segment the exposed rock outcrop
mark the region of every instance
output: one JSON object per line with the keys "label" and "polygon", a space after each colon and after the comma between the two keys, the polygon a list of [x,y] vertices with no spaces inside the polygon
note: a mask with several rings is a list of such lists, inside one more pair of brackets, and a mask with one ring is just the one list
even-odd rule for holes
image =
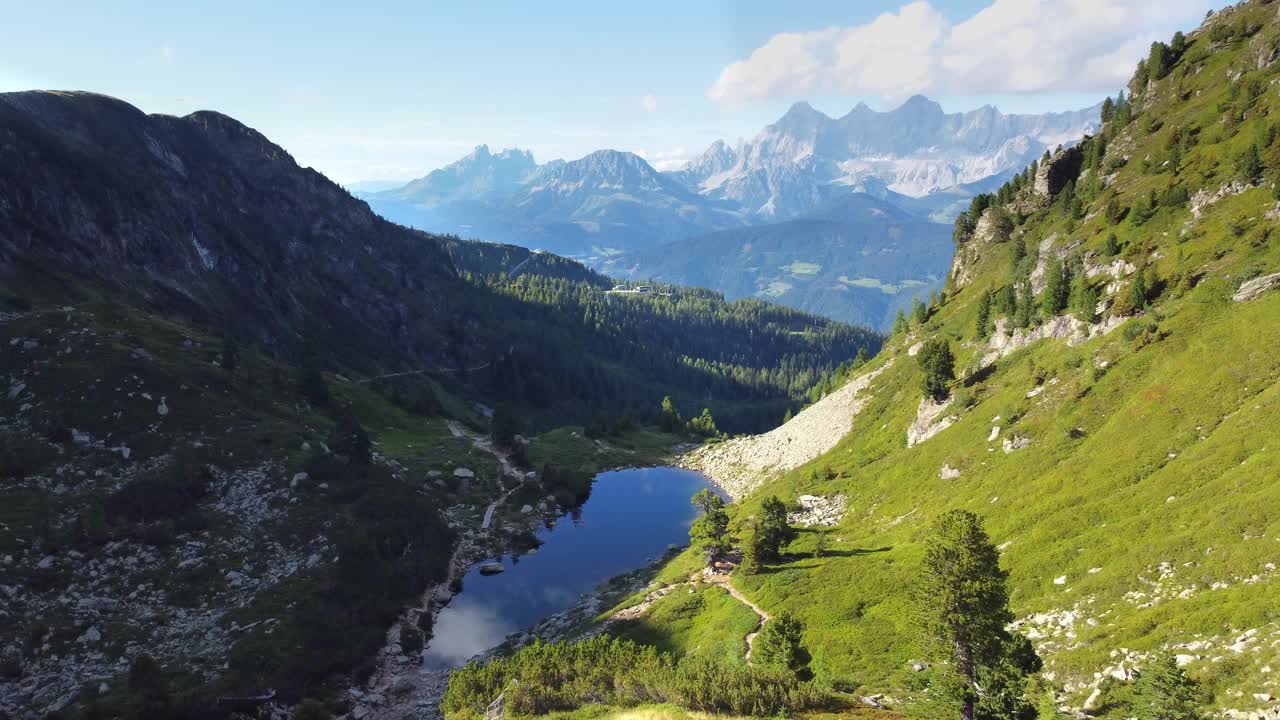
{"label": "exposed rock outcrop", "polygon": [[1052,200],[1069,182],[1073,182],[1079,177],[1084,158],[1083,145],[1079,144],[1059,150],[1047,161],[1040,164],[1037,168],[1033,188],[1035,193],[1045,198]]}
{"label": "exposed rock outcrop", "polygon": [[1010,331],[1007,317],[997,320],[995,329],[992,333],[982,359],[983,365],[987,365],[1035,342],[1044,339],[1051,338],[1066,340],[1067,344],[1073,346],[1093,338],[1106,335],[1123,323],[1127,318],[1114,316],[1106,318],[1098,323],[1087,323],[1067,314],[1050,319],[1040,326],[1030,329],[1015,329]]}
{"label": "exposed rock outcrop", "polygon": [[796,499],[799,509],[788,514],[788,522],[793,525],[809,527],[828,527],[838,525],[845,512],[848,498],[842,494],[828,497],[809,495],[801,495]]}
{"label": "exposed rock outcrop", "polygon": [[950,405],[951,397],[941,403],[927,397],[922,399],[919,406],[916,419],[907,430],[907,446],[912,447],[931,438],[952,425],[959,419],[958,415],[948,415],[944,417],[940,417]]}
{"label": "exposed rock outcrop", "polygon": [[1233,301],[1240,302],[1254,300],[1269,291],[1280,287],[1280,273],[1275,273],[1244,282],[1233,296]]}
{"label": "exposed rock outcrop", "polygon": [[765,434],[739,438],[716,444],[699,447],[680,459],[680,466],[701,471],[734,498],[741,498],[769,478],[803,465],[833,448],[850,429],[854,419],[866,404],[869,385],[890,365],[892,361],[859,377],[802,411],[785,424]]}

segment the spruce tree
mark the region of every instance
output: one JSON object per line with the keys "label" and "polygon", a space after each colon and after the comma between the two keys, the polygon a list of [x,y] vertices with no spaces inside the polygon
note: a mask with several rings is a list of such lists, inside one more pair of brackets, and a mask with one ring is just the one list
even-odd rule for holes
{"label": "spruce tree", "polygon": [[1133,713],[1137,720],[1199,720],[1203,717],[1198,710],[1196,686],[1182,671],[1170,655],[1162,655],[1140,671],[1134,683]]}
{"label": "spruce tree", "polygon": [[725,507],[724,500],[709,489],[705,488],[691,498],[692,504],[702,510],[703,515],[696,520],[690,529],[689,534],[695,545],[704,550],[712,561],[718,558],[729,548],[728,527],[729,519]]}
{"label": "spruce tree", "polygon": [[985,338],[989,335],[991,330],[990,323],[990,318],[992,306],[992,296],[989,290],[985,290],[979,297],[975,321],[975,331],[978,338],[981,339]]}
{"label": "spruce tree", "polygon": [[1030,281],[1022,283],[1018,294],[1017,305],[1013,320],[1014,327],[1026,329],[1031,326],[1034,316],[1034,300]]}
{"label": "spruce tree", "polygon": [[939,402],[945,400],[949,394],[949,383],[955,378],[954,365],[954,357],[948,341],[935,338],[925,342],[916,357],[919,366],[923,372],[921,388],[925,396]]}
{"label": "spruce tree", "polygon": [[1051,258],[1048,263],[1046,274],[1046,286],[1042,299],[1042,307],[1047,315],[1054,316],[1066,308],[1068,302],[1070,289],[1069,282],[1062,262]]}
{"label": "spruce tree", "polygon": [[892,330],[892,334],[895,336],[902,334],[907,330],[908,326],[907,320],[904,311],[900,308],[899,308],[896,315]]}
{"label": "spruce tree", "polygon": [[955,510],[943,514],[933,525],[926,541],[924,561],[915,587],[914,604],[922,649],[933,663],[933,693],[951,708],[958,709],[962,720],[975,720],[980,702],[985,710],[994,705],[1014,709],[1003,716],[1020,717],[1025,700],[1020,697],[1019,680],[1039,665],[1030,646],[1005,630],[1013,617],[1008,605],[1007,573],[999,567],[999,553],[989,539],[978,517],[969,511]]}
{"label": "spruce tree", "polygon": [[1260,151],[1257,144],[1255,143],[1249,146],[1240,156],[1237,160],[1237,169],[1242,179],[1251,182],[1255,182],[1261,178],[1263,170],[1263,164]]}
{"label": "spruce tree", "polygon": [[757,526],[757,532],[762,552],[760,559],[765,562],[775,562],[780,558],[782,547],[795,538],[795,531],[788,522],[786,505],[776,496],[771,496],[762,503],[761,516]]}
{"label": "spruce tree", "polygon": [[917,325],[922,325],[927,321],[929,313],[928,307],[917,298],[913,298],[913,303],[912,314],[913,322]]}
{"label": "spruce tree", "polygon": [[753,643],[752,662],[757,665],[793,672],[797,672],[806,664],[807,656],[801,644],[803,629],[802,623],[789,612],[784,611],[766,622]]}

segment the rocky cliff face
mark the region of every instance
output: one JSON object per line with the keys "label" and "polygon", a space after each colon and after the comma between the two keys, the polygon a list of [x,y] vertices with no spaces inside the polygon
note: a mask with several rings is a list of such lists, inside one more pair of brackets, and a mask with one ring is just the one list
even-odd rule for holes
{"label": "rocky cliff face", "polygon": [[[211,324],[227,326],[246,339],[285,351],[297,351],[307,339],[340,343],[351,360],[370,349],[408,356],[429,356],[439,351],[435,330],[447,316],[450,290],[462,288],[446,255],[429,237],[388,223],[315,170],[299,167],[283,149],[234,119],[209,111],[181,117],[149,116],[119,100],[86,93],[26,92],[0,95],[0,273],[32,283],[66,270],[133,293]],[[420,332],[405,332],[412,323]]]}

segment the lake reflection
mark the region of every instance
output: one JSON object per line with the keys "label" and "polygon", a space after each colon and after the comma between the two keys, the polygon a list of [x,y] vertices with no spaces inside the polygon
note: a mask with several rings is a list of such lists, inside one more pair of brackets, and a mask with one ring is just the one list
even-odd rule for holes
{"label": "lake reflection", "polygon": [[425,653],[428,666],[455,666],[501,643],[507,635],[572,606],[582,596],[610,577],[642,566],[674,544],[685,544],[696,513],[690,502],[691,496],[709,485],[700,474],[676,468],[663,467],[612,471],[598,475],[590,496],[573,521],[563,517],[552,530],[543,530],[539,535],[544,544],[534,553],[522,556],[517,562],[501,559],[507,570],[500,575],[482,576],[474,567],[464,578],[463,589],[437,617],[433,638]]}

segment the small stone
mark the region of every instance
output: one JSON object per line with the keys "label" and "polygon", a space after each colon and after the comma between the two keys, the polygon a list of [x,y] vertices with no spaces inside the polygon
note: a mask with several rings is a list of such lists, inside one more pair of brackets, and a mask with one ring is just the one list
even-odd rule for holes
{"label": "small stone", "polygon": [[994,442],[998,438],[1001,428],[998,426],[993,426],[989,435],[987,439],[988,442]]}
{"label": "small stone", "polygon": [[1053,584],[1058,585],[1065,585],[1067,580],[1067,576],[1063,575],[1058,577],[1053,580]]}
{"label": "small stone", "polygon": [[167,404],[167,398],[162,396],[161,400],[157,408],[157,413],[162,417],[167,416],[170,410]]}
{"label": "small stone", "polygon": [[454,470],[453,473],[454,476],[460,478],[474,478],[475,474],[472,470],[465,468],[459,467]]}
{"label": "small stone", "polygon": [[948,464],[944,464],[940,471],[940,478],[943,480],[952,480],[960,477],[962,472],[958,469],[952,467]]}
{"label": "small stone", "polygon": [[519,509],[522,514],[527,514],[532,512],[534,508],[530,505],[526,504]]}
{"label": "small stone", "polygon": [[41,570],[47,570],[52,568],[57,560],[52,554],[41,559],[37,565],[37,568]]}
{"label": "small stone", "polygon": [[305,472],[299,472],[294,474],[290,482],[290,489],[297,489],[302,484],[309,480],[309,474]]}

